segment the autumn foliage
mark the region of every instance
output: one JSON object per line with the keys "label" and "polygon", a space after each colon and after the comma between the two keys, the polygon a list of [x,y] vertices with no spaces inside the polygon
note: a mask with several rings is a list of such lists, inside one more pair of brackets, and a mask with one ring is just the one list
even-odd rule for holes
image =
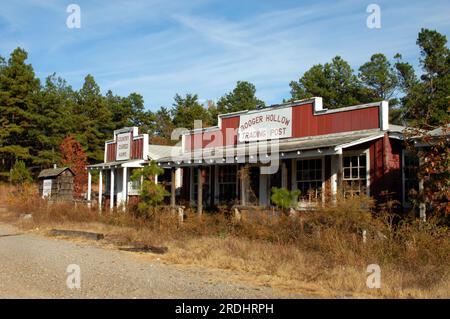
{"label": "autumn foliage", "polygon": [[83,193],[85,188],[87,184],[87,172],[86,168],[87,162],[87,158],[86,154],[81,145],[72,134],[63,139],[63,141],[60,146],[61,158],[61,165],[64,167],[70,167],[75,174],[74,181],[74,195],[78,197]]}

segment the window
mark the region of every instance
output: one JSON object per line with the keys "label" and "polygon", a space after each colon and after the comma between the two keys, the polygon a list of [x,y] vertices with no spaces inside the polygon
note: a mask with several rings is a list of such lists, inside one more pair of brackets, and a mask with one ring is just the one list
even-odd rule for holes
{"label": "window", "polygon": [[343,181],[344,195],[345,197],[358,195],[367,193],[367,158],[366,154],[359,154],[361,155],[343,156]]}
{"label": "window", "polygon": [[131,168],[128,173],[130,178],[128,184],[128,195],[139,195],[140,190],[141,186],[141,179],[135,180],[131,180],[131,177],[136,170],[138,170],[138,168]]}
{"label": "window", "polygon": [[405,151],[404,154],[403,172],[404,182],[404,200],[406,205],[411,205],[413,197],[413,194],[419,192],[418,169],[419,165],[419,161],[418,157],[414,154],[410,152]]}
{"label": "window", "polygon": [[310,159],[308,160],[298,160],[296,167],[296,179],[297,187],[301,192],[300,197],[305,200],[311,201],[316,200],[321,198],[322,194],[323,173],[322,166],[322,159]]}
{"label": "window", "polygon": [[236,198],[237,184],[237,166],[235,165],[225,166],[218,166],[218,175],[219,197],[219,202],[228,202],[232,201]]}

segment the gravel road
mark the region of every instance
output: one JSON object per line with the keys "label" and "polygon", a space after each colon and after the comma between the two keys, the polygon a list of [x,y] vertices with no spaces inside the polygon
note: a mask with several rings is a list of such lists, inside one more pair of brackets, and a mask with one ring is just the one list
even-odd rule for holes
{"label": "gravel road", "polygon": [[[252,286],[248,284],[218,280],[213,271],[202,268],[184,268],[173,265],[164,264],[156,260],[138,258],[136,253],[114,250],[97,247],[93,244],[79,243],[27,233],[23,233],[15,227],[0,223],[0,298],[273,298],[282,297],[269,287]],[[67,267],[72,263],[80,266],[81,289],[68,289],[66,282],[68,276]]]}

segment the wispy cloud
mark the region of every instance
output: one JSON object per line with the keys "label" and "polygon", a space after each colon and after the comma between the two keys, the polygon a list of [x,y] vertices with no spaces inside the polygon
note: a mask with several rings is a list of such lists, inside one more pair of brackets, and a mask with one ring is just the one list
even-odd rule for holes
{"label": "wispy cloud", "polygon": [[142,1],[78,1],[82,11],[82,29],[70,30],[65,25],[67,4],[57,1],[42,2],[30,0],[19,6],[5,0],[0,13],[0,54],[5,55],[19,44],[29,50],[31,61],[41,77],[56,71],[77,88],[87,73],[92,73],[104,90],[111,89],[116,93],[124,95],[134,91],[142,93],[148,106],[170,105],[174,93],[198,92],[202,99],[216,99],[233,88],[237,80],[249,80],[257,86],[259,97],[270,103],[277,103],[289,96],[289,82],[300,77],[302,73],[314,64],[328,62],[334,55],[342,55],[355,69],[376,52],[382,52],[391,57],[397,52],[414,62],[419,57],[415,39],[421,27],[436,28],[444,34],[450,35],[449,15],[450,4],[446,1],[436,1],[431,5],[420,2],[402,1],[398,2],[378,1],[382,11],[382,29],[376,30],[366,28],[366,3],[359,1],[340,1],[330,4],[326,1],[265,1],[227,2],[200,0],[192,1],[164,1],[160,0]]}

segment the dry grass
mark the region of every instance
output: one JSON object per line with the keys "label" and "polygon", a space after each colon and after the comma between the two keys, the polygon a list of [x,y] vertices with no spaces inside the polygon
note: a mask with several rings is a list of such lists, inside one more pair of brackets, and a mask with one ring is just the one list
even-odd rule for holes
{"label": "dry grass", "polygon": [[[393,224],[389,212],[371,213],[372,201],[367,198],[340,200],[337,206],[324,207],[316,212],[293,217],[256,212],[244,215],[240,223],[222,214],[204,214],[201,219],[189,211],[183,225],[179,225],[177,217],[168,211],[156,210],[145,219],[130,213],[117,212],[100,215],[95,209],[63,203],[50,204],[38,198],[34,187],[27,187],[20,194],[6,186],[0,186],[0,200],[8,205],[8,214],[4,212],[0,216],[3,221],[14,222],[26,229],[59,227],[104,232],[108,242],[115,245],[154,246],[169,246],[169,252],[159,257],[166,262],[230,270],[241,280],[247,280],[310,296],[325,297],[426,298],[450,298],[450,241],[449,230],[432,222],[424,223],[412,220]],[[379,264],[382,272],[381,289],[367,289],[366,284],[368,264]],[[32,220],[23,220],[20,216],[25,213],[33,213]],[[367,230],[367,242],[363,244],[361,230]]]}

